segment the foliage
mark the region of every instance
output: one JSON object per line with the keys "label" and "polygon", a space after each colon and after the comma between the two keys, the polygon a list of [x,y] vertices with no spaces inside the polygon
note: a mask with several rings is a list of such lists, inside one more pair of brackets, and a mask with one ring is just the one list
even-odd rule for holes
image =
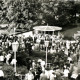
{"label": "foliage", "polygon": [[57,66],[62,67],[64,66],[64,61],[66,65],[67,61],[67,55],[63,53],[65,52],[61,50],[62,51],[55,53],[57,54],[53,54],[52,58],[52,62],[54,65],[55,66],[59,65]]}
{"label": "foliage", "polygon": [[[10,65],[4,64],[2,68],[3,71],[5,76],[3,77],[7,80],[8,80],[8,78],[16,80],[21,80],[19,79],[20,78],[20,75],[19,78],[17,77],[19,76],[15,77],[14,74],[14,67]],[[27,69],[26,66],[21,66],[19,67],[18,65],[17,69],[17,73],[18,73],[23,75],[29,71]]]}
{"label": "foliage", "polygon": [[20,47],[17,53],[17,62],[18,66],[22,66],[25,65],[26,67],[27,63],[26,60],[28,56],[29,56],[27,52],[23,51],[25,50],[21,48]]}
{"label": "foliage", "polygon": [[43,3],[39,0],[35,1],[36,0],[0,0],[0,23],[11,23],[13,22],[17,25],[14,25],[18,28],[23,29],[31,30],[33,26],[40,25],[45,25],[49,24],[50,25],[54,25],[64,27],[74,24],[76,24],[76,21],[80,22],[78,21],[80,21],[80,17],[75,15],[78,14],[80,15],[80,3],[75,3],[74,1],[70,1],[64,2],[60,1],[56,2],[58,1],[49,2],[45,4]]}
{"label": "foliage", "polygon": [[[49,11],[46,11],[48,15],[45,16],[47,17],[45,17],[47,21],[49,24],[50,25],[55,25],[64,27],[65,26],[70,26],[68,25],[72,24],[76,22],[76,13],[80,14],[79,11],[80,11],[79,8],[79,4],[75,3],[73,2],[75,1],[70,1],[66,2],[59,2],[54,4],[53,2],[52,6],[52,8],[50,4],[49,7],[47,4],[48,10]],[[49,13],[48,14],[48,12],[49,12]]]}
{"label": "foliage", "polygon": [[[14,71],[12,70],[14,70],[13,66],[12,66],[5,64],[4,65],[2,68],[2,69],[4,73],[5,77],[12,76],[14,75]],[[6,66],[6,67],[5,68],[5,66]]]}
{"label": "foliage", "polygon": [[[63,51],[59,51],[61,52],[57,52],[52,54],[48,53],[47,55],[48,63],[52,63],[52,64],[54,67],[58,65],[59,67],[63,67],[65,61],[65,65],[67,62],[67,55],[63,53],[65,52]],[[45,52],[39,51],[33,51],[33,54],[31,58],[32,58],[33,61],[33,59],[36,60],[40,58],[43,60],[45,60],[46,56],[46,52],[44,51]]]}
{"label": "foliage", "polygon": [[21,74],[24,74],[28,72],[27,67],[25,66],[19,66],[21,67],[17,67],[17,72]]}

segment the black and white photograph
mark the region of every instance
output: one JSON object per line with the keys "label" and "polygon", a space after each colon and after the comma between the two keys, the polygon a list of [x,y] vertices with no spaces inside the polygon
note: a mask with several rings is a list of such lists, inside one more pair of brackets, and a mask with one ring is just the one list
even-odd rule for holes
{"label": "black and white photograph", "polygon": [[80,80],[80,0],[0,0],[0,80]]}

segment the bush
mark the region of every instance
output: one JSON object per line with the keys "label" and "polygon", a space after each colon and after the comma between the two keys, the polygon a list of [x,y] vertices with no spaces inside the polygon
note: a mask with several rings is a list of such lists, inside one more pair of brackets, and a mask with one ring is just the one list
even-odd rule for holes
{"label": "bush", "polygon": [[14,70],[13,66],[12,66],[5,64],[4,65],[2,69],[6,78],[10,76],[13,77],[14,75]]}
{"label": "bush", "polygon": [[21,50],[19,52],[18,50],[17,57],[17,63],[20,67],[21,66],[25,65],[26,67],[26,59],[29,55],[26,53],[24,52],[26,51]]}
{"label": "bush", "polygon": [[[11,79],[10,80],[14,79],[12,80],[20,80],[18,77],[14,76],[14,67],[10,65],[4,64],[2,68],[3,71],[5,76],[5,79],[7,80]],[[27,66],[19,66],[21,67],[17,67],[17,73],[24,75],[26,75],[24,74],[28,72],[28,71],[26,67]]]}
{"label": "bush", "polygon": [[25,66],[19,66],[21,67],[17,67],[17,72],[24,75],[24,74],[28,72],[27,67]]}

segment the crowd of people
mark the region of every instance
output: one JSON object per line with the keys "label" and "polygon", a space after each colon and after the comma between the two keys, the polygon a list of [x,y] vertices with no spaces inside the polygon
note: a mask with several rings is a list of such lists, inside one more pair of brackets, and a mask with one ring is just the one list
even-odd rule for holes
{"label": "crowd of people", "polygon": [[32,63],[32,65],[28,72],[28,73],[25,74],[24,80],[79,80],[80,74],[78,72],[79,69],[78,68],[77,63],[75,63],[71,61],[69,66],[65,64],[63,67],[63,68],[58,66],[54,67],[53,66],[49,67],[48,65],[46,68],[45,61],[43,61],[39,59],[38,62],[38,64],[36,64],[34,60]]}
{"label": "crowd of people", "polygon": [[[15,65],[16,61],[17,62],[14,58],[14,54],[12,50],[12,44],[14,41],[18,41],[20,50],[22,48],[26,51],[24,52],[28,52],[29,56],[31,55],[31,49],[35,50],[35,48],[32,48],[36,46],[36,44],[39,44],[40,45],[36,47],[41,51],[44,50],[45,52],[45,40],[48,40],[49,42],[49,44],[47,48],[48,48],[48,53],[51,53],[53,56],[51,61],[53,62],[49,63],[52,65],[46,65],[46,64],[45,60],[41,59],[35,60],[29,60],[27,67],[28,71],[28,73],[25,73],[25,75],[24,80],[79,80],[80,73],[79,68],[79,61],[80,43],[79,45],[80,41],[78,40],[71,41],[67,40],[63,40],[58,38],[58,40],[52,40],[48,35],[47,38],[43,37],[44,39],[41,43],[41,39],[39,43],[37,42],[37,38],[38,39],[40,38],[34,37],[34,39],[31,37],[25,38],[27,39],[16,36],[12,35],[13,36],[9,35],[11,36],[4,35],[0,35],[0,64],[1,62],[3,66],[5,62],[8,65]],[[1,77],[4,77],[4,73],[3,76]],[[63,56],[60,56],[61,55]]]}
{"label": "crowd of people", "polygon": [[[54,41],[54,45],[51,46],[54,47],[55,52],[52,53],[55,53],[52,55],[56,55],[55,54],[59,53],[58,55],[53,57],[54,59],[53,58],[53,63],[51,67],[48,66],[46,69],[45,65],[46,67],[45,60],[43,63],[41,60],[40,64],[41,68],[41,74],[38,74],[34,68],[33,69],[33,65],[32,64],[32,69],[31,67],[29,71],[26,75],[25,73],[25,80],[75,80],[79,80],[80,75],[79,68],[79,57],[80,53],[79,55],[80,50],[79,52],[80,46],[79,41],[78,40],[70,41],[66,40],[68,41],[63,40],[58,42]],[[34,78],[38,76],[36,75],[39,75],[39,78],[37,79]],[[29,75],[31,77],[28,79]],[[49,51],[49,47],[48,45],[48,49]],[[60,60],[64,60],[62,61],[61,62],[60,61]],[[54,65],[55,63],[56,61],[56,65]],[[58,64],[58,61],[59,62],[61,63]],[[41,65],[42,63],[43,65],[42,67]],[[64,54],[65,56],[62,55]],[[43,45],[45,45],[44,43]],[[60,56],[61,54],[62,56]]]}

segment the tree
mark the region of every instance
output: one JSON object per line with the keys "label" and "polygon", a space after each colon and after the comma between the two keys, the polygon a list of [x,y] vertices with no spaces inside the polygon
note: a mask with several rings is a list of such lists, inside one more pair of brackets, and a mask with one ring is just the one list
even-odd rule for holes
{"label": "tree", "polygon": [[[33,26],[42,25],[43,25],[43,22],[45,22],[45,26],[48,22],[49,25],[60,26],[64,28],[65,27],[70,25],[75,24],[75,23],[77,19],[79,23],[80,19],[80,17],[77,18],[76,15],[77,13],[80,14],[80,3],[76,3],[73,1],[61,2],[63,1],[48,1],[48,3],[44,4],[46,3],[42,3],[40,0],[34,1],[36,0],[0,0],[1,1],[0,6],[0,20],[1,18],[0,22],[3,23],[1,22],[12,23],[12,22],[16,23],[16,27],[18,28],[18,27],[23,25],[23,29],[21,26],[21,29],[26,30],[24,29],[31,30]],[[29,21],[32,21],[32,23],[29,23]]]}

